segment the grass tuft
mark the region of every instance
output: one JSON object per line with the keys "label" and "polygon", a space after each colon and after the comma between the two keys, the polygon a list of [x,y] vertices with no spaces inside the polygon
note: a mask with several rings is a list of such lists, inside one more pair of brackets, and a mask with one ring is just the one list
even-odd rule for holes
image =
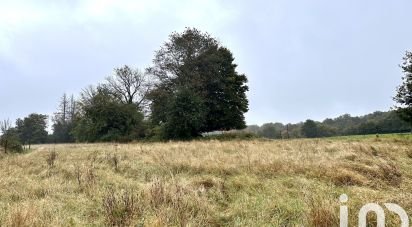
{"label": "grass tuft", "polygon": [[135,195],[131,192],[125,189],[122,193],[117,193],[113,190],[109,190],[106,194],[103,199],[103,206],[106,224],[108,226],[130,226],[137,212],[137,199]]}

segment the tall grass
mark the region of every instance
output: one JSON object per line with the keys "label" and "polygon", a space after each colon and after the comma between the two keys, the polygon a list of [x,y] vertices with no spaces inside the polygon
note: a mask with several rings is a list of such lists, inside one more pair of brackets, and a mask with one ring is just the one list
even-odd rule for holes
{"label": "tall grass", "polygon": [[[36,145],[31,152],[11,155],[0,154],[0,226],[77,226],[81,225],[110,226],[301,226],[337,226],[339,222],[339,195],[345,193],[349,195],[350,226],[357,226],[357,211],[367,202],[395,202],[404,207],[408,214],[412,214],[412,161],[410,149],[412,142],[409,138],[380,136],[379,141],[372,137],[351,139],[313,139],[287,140],[209,141],[120,144],[71,144],[55,146],[55,154],[50,153],[51,145]],[[396,216],[388,216],[388,223],[400,223]]]}

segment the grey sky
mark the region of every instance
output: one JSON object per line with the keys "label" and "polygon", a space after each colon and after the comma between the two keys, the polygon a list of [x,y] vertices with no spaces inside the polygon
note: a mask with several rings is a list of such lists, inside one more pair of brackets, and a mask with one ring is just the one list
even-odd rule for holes
{"label": "grey sky", "polygon": [[275,1],[226,1],[212,0],[208,1],[186,0],[177,1],[147,0],[132,0],[124,1],[96,0],[74,1],[70,0],[42,1],[32,1],[0,0],[0,119],[23,117],[32,112],[50,114],[55,111],[59,98],[64,92],[77,94],[82,88],[101,81],[112,72],[113,68],[126,64],[143,69],[150,65],[154,53],[173,31],[183,31],[185,27],[194,27],[210,33],[233,51],[238,66],[238,71],[246,74],[249,79],[249,91],[250,110],[246,116],[248,124],[260,124],[266,122],[297,122],[308,118],[319,120],[347,113],[354,115],[364,114],[378,110],[388,110],[393,104],[391,99],[401,78],[401,72],[398,66],[405,51],[412,49],[412,32],[409,21],[412,1],[408,0],[389,1],[381,0],[350,0],[332,1],[328,0],[294,1],[289,0]]}

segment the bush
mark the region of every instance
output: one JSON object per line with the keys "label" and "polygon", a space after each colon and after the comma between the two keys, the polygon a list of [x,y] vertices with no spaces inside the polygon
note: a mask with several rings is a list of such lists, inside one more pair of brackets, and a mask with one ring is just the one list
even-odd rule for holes
{"label": "bush", "polygon": [[146,134],[146,141],[153,142],[165,141],[165,137],[164,126],[162,125],[158,126],[153,126],[147,129]]}

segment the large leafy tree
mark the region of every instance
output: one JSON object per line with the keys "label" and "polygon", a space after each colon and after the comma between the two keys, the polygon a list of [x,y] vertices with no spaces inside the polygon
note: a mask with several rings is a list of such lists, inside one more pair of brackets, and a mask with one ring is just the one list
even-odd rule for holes
{"label": "large leafy tree", "polygon": [[[241,129],[246,127],[245,123],[244,114],[248,109],[248,101],[246,96],[247,86],[247,79],[245,75],[237,73],[236,69],[237,65],[233,63],[234,59],[231,52],[208,34],[193,28],[188,28],[182,33],[172,33],[169,39],[156,54],[152,66],[147,71],[154,76],[156,83],[154,88],[149,95],[151,102],[151,120],[156,125],[174,125],[176,131],[183,131],[190,128],[189,132],[176,136],[187,138],[196,136],[203,132],[218,130]],[[189,120],[170,116],[171,112],[182,116],[194,116]],[[177,106],[190,106],[194,108],[181,108]],[[169,134],[168,138],[177,137]],[[179,108],[178,114],[174,108]]]}
{"label": "large leafy tree", "polygon": [[402,78],[402,83],[397,89],[397,93],[394,99],[398,105],[395,107],[397,112],[402,119],[408,122],[412,125],[412,52],[407,51],[403,59],[403,63],[402,63],[401,67],[403,71],[404,75]]}
{"label": "large leafy tree", "polygon": [[143,114],[137,109],[135,104],[122,103],[115,97],[111,93],[107,88],[100,86],[96,88],[91,87],[83,91],[80,103],[80,116],[73,131],[76,140],[81,141],[93,142],[100,141],[124,141],[134,139],[138,137],[142,126]]}
{"label": "large leafy tree", "polygon": [[172,139],[183,139],[192,137],[193,135],[197,135],[201,129],[204,123],[206,117],[203,110],[204,106],[202,99],[189,89],[183,89],[178,91],[172,99],[172,103],[169,104],[168,109],[166,120],[164,127],[164,132],[166,137]]}
{"label": "large leafy tree", "polygon": [[207,110],[207,114],[206,121],[202,130],[205,131],[224,130],[235,129],[242,129],[246,127],[245,123],[244,114],[248,109],[248,103],[246,95],[248,88],[246,85],[247,79],[245,75],[236,73],[237,65],[233,63],[234,59],[231,52],[227,48],[221,47],[211,47],[210,49],[198,57],[194,63],[193,71],[195,72],[192,79],[194,79],[193,84],[196,89],[204,99]]}

